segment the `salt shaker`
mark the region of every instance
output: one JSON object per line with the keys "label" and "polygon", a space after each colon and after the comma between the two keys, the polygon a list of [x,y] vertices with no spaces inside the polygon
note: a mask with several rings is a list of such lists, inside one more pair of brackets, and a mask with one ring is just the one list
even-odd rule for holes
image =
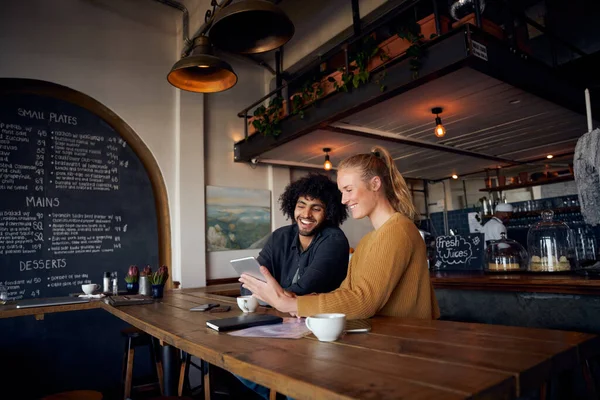
{"label": "salt shaker", "polygon": [[110,292],[110,288],[111,276],[110,272],[104,272],[103,279],[103,293],[108,293]]}
{"label": "salt shaker", "polygon": [[113,295],[116,296],[118,295],[118,284],[117,271],[114,271],[112,274],[112,282],[113,288],[112,286]]}

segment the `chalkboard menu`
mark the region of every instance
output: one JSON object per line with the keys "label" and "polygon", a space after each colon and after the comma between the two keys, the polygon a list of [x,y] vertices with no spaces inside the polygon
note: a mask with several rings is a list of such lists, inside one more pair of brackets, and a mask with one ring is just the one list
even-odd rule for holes
{"label": "chalkboard menu", "polygon": [[[102,283],[103,271],[118,271],[120,288],[124,288],[124,277],[130,264],[158,266],[159,261],[159,244],[156,208],[152,185],[143,164],[125,139],[103,118],[81,105],[52,96],[52,90],[39,92],[15,90],[15,81],[29,81],[0,79],[0,283],[8,288],[10,299],[60,296],[79,291],[82,283]],[[82,98],[87,106],[95,101],[80,93],[72,98]],[[56,85],[62,93],[71,89]],[[44,88],[53,87],[48,82]]]}
{"label": "chalkboard menu", "polygon": [[464,236],[457,235],[453,236],[440,236],[436,237],[436,247],[434,269],[439,270],[465,270],[482,270],[485,246],[484,234],[471,234]]}

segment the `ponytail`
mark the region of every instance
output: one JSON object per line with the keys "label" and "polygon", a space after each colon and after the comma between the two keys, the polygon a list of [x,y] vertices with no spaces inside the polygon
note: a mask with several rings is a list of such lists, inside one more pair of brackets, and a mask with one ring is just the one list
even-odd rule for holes
{"label": "ponytail", "polygon": [[338,166],[338,170],[346,168],[355,168],[361,171],[363,181],[368,182],[375,176],[379,176],[382,182],[383,189],[386,197],[394,209],[412,220],[416,218],[418,214],[416,209],[412,201],[411,194],[404,179],[396,167],[393,159],[389,152],[384,148],[379,146],[372,147],[371,154],[359,154],[348,158],[342,161]]}
{"label": "ponytail", "polygon": [[380,155],[381,160],[385,163],[388,171],[389,181],[389,185],[385,185],[386,194],[388,199],[395,210],[403,214],[410,219],[413,220],[417,217],[417,211],[412,201],[411,194],[404,178],[398,170],[392,157],[388,151],[384,148],[376,145],[371,151]]}

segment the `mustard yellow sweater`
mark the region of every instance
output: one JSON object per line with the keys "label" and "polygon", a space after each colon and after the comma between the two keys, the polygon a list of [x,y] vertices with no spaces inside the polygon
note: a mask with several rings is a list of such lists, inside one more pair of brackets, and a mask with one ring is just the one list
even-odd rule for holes
{"label": "mustard yellow sweater", "polygon": [[374,315],[435,319],[439,317],[439,309],[428,271],[425,245],[415,224],[400,213],[396,213],[378,229],[367,234],[359,243],[349,265],[347,276],[339,288],[329,293],[298,296],[298,314],[304,317],[320,313],[345,313],[348,319],[370,318]]}

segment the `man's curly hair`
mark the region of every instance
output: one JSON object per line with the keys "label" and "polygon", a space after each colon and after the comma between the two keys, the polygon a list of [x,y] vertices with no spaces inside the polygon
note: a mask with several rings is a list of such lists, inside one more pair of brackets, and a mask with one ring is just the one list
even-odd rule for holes
{"label": "man's curly hair", "polygon": [[346,206],[341,203],[342,196],[335,183],[325,175],[317,174],[309,174],[309,175],[289,184],[285,189],[279,199],[280,205],[280,209],[287,218],[294,220],[294,213],[297,202],[300,196],[321,200],[325,204],[326,210],[326,223],[338,227],[347,219],[348,215]]}

